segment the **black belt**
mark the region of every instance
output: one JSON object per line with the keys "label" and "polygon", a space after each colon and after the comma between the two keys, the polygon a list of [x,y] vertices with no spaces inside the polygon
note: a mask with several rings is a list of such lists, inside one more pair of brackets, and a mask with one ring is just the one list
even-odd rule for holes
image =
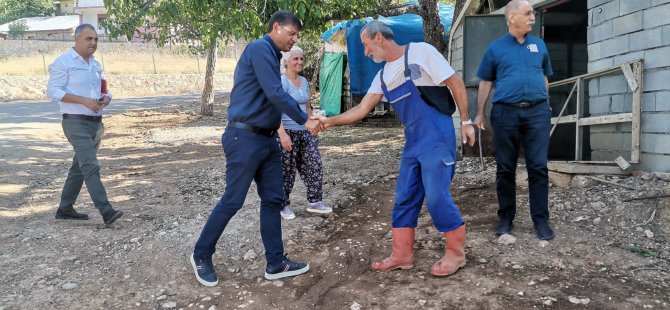
{"label": "black belt", "polygon": [[247,124],[239,122],[229,122],[227,126],[230,127],[234,128],[241,129],[270,137],[274,136],[277,132],[277,129],[268,129],[262,128]]}
{"label": "black belt", "polygon": [[78,114],[69,114],[65,113],[61,115],[63,119],[79,119],[91,121],[96,122],[101,122],[102,118],[102,116],[93,116]]}
{"label": "black belt", "polygon": [[533,101],[523,101],[514,103],[504,102],[496,102],[498,103],[513,107],[520,108],[529,108],[539,104],[547,102],[546,98],[545,100]]}

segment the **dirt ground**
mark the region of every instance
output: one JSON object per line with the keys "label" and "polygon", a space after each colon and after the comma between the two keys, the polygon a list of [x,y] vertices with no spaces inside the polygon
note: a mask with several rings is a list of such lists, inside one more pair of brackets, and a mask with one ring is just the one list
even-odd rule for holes
{"label": "dirt ground", "polygon": [[[205,288],[196,282],[188,259],[194,243],[210,211],[224,190],[225,162],[219,139],[225,125],[224,108],[217,105],[217,116],[210,118],[197,117],[197,102],[182,102],[179,106],[127,112],[106,118],[106,134],[100,153],[103,180],[114,206],[126,212],[122,219],[109,227],[104,225],[84,189],[76,207],[92,216],[90,221],[55,221],[53,217],[72,154],[57,124],[44,127],[45,145],[17,150],[26,153],[26,160],[8,164],[5,177],[23,185],[17,190],[4,192],[0,209],[0,309],[452,309],[664,309],[670,307],[670,281],[670,198],[630,199],[670,193],[670,183],[648,172],[632,177],[599,176],[638,189],[634,190],[581,179],[581,187],[567,189],[554,186],[550,189],[551,218],[557,237],[549,242],[539,242],[532,229],[523,174],[519,176],[518,213],[512,240],[500,240],[492,233],[496,223],[495,166],[491,158],[486,159],[486,171],[480,171],[479,159],[460,160],[452,191],[468,227],[467,266],[449,278],[435,278],[429,274],[430,267],[443,253],[444,241],[435,230],[427,213],[423,211],[417,232],[414,269],[382,273],[370,271],[370,261],[384,258],[390,251],[390,219],[397,168],[403,141],[401,128],[373,128],[347,127],[331,129],[319,137],[325,172],[325,200],[334,206],[334,213],[327,217],[310,216],[305,210],[304,186],[298,181],[292,197],[298,218],[282,222],[286,250],[290,258],[311,263],[311,270],[306,275],[269,282],[262,277],[265,264],[258,226],[258,198],[253,184],[244,207],[230,223],[219,242],[214,259],[220,282],[215,288]],[[227,102],[226,95],[216,101]]]}

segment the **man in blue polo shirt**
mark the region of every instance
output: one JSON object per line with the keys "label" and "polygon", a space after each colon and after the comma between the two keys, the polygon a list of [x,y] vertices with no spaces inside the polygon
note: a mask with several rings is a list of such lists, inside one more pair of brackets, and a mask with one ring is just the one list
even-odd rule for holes
{"label": "man in blue polo shirt", "polygon": [[206,286],[215,286],[219,282],[213,266],[212,259],[216,244],[229,221],[243,205],[252,180],[256,182],[260,199],[260,227],[267,263],[265,278],[271,280],[302,274],[309,270],[308,264],[294,262],[285,257],[282,239],[280,212],[283,200],[283,189],[281,151],[276,139],[277,130],[280,125],[282,113],[286,114],[297,123],[303,125],[314,135],[324,128],[318,120],[309,120],[296,101],[283,90],[280,78],[280,67],[281,51],[288,52],[297,41],[303,23],[289,11],[277,11],[271,16],[268,27],[268,33],[262,38],[248,44],[237,63],[228,111],[228,125],[222,136],[222,143],[226,159],[226,188],[222,197],[211,213],[195,245],[191,260],[197,281]]}
{"label": "man in blue polo shirt", "polygon": [[488,47],[477,73],[480,80],[478,95],[478,111],[474,122],[480,129],[484,129],[484,108],[494,86],[495,90],[492,98],[491,121],[494,133],[495,158],[497,163],[496,184],[499,207],[498,213],[499,223],[495,231],[499,235],[511,233],[516,210],[516,186],[515,181],[519,144],[523,145],[528,174],[530,210],[538,238],[544,240],[554,239],[554,234],[549,224],[548,197],[548,172],[547,167],[550,130],[551,109],[548,103],[548,76],[553,74],[548,52],[544,43],[540,38],[528,34],[532,29],[535,19],[533,8],[527,0],[512,0],[507,5],[505,12],[509,33],[491,43]]}

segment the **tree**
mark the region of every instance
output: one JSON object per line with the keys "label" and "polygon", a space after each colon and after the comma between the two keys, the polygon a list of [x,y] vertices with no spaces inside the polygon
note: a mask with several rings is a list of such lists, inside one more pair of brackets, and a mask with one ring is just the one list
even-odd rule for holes
{"label": "tree", "polygon": [[25,17],[35,17],[50,16],[55,12],[53,1],[51,0],[0,0],[0,24],[4,24]]}
{"label": "tree", "polygon": [[17,39],[20,37],[23,37],[23,35],[28,28],[26,20],[22,19],[14,22],[10,23],[8,27],[9,29],[9,34],[12,38]]}
{"label": "tree", "polygon": [[[201,115],[213,115],[213,104],[212,85],[218,42],[226,43],[233,40],[247,40],[259,38],[266,32],[267,23],[272,13],[280,9],[286,9],[296,14],[303,22],[305,32],[321,32],[326,28],[330,21],[375,16],[384,11],[399,6],[393,2],[385,0],[212,0],[104,0],[110,18],[102,25],[108,30],[111,37],[125,36],[129,38],[136,34],[148,40],[155,40],[159,46],[169,43],[184,43],[200,45],[209,52],[201,105]],[[144,32],[136,31],[142,27],[149,30]]]}

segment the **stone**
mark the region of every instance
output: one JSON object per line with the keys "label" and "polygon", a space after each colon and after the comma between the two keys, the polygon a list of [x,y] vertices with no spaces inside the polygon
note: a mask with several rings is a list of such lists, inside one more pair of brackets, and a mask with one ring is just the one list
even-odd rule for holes
{"label": "stone", "polygon": [[499,237],[497,242],[500,244],[505,245],[510,245],[515,243],[517,238],[509,234],[504,234]]}
{"label": "stone", "polygon": [[540,240],[538,244],[539,246],[539,247],[543,248],[549,245],[550,244],[549,241],[545,240],[541,240],[541,242]]}
{"label": "stone", "polygon": [[158,301],[167,299],[167,296],[165,295],[161,295],[157,297],[156,300]]}
{"label": "stone", "polygon": [[601,219],[602,218],[598,217],[594,219],[593,222],[594,225],[597,225],[601,223]]}
{"label": "stone", "polygon": [[167,309],[176,308],[177,305],[176,302],[172,301],[168,301],[170,302],[166,302],[161,305],[162,308]]}
{"label": "stone", "polygon": [[576,304],[581,304],[586,305],[590,303],[590,299],[588,298],[580,298],[573,296],[569,296],[568,299],[571,303]]}
{"label": "stone", "polygon": [[599,201],[591,203],[591,206],[594,210],[599,211],[600,211],[607,207],[606,206],[605,203],[601,202],[602,201]]}
{"label": "stone", "polygon": [[61,287],[66,290],[70,290],[74,289],[78,287],[78,285],[77,283],[69,282],[65,284]]}
{"label": "stone", "polygon": [[249,250],[244,254],[243,259],[246,261],[255,260],[257,257],[256,253],[252,250]]}
{"label": "stone", "polygon": [[654,238],[654,234],[653,232],[649,230],[645,230],[644,233],[647,238],[652,239]]}
{"label": "stone", "polygon": [[273,281],[272,284],[277,287],[282,287],[284,285],[283,281]]}
{"label": "stone", "polygon": [[362,307],[359,303],[358,304],[355,300],[351,305],[349,309],[352,310],[358,310],[362,309]]}

